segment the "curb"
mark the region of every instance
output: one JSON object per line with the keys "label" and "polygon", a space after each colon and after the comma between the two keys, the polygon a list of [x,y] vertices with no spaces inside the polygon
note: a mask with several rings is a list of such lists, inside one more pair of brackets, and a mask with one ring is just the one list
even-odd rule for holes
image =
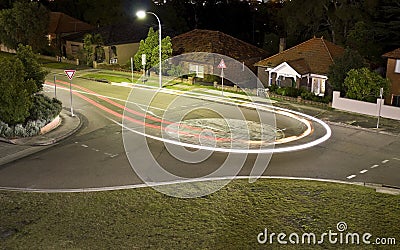
{"label": "curb", "polygon": [[[54,145],[58,142],[70,136],[71,136],[81,129],[81,128],[83,124],[83,116],[79,113],[78,112],[76,117],[80,120],[78,126],[64,134],[58,137],[54,138],[52,138],[44,142],[30,143],[23,144],[23,143],[19,144],[15,142],[8,140],[1,140],[3,138],[0,138],[0,140],[4,142],[9,143],[16,146],[30,146],[30,147],[7,156],[3,157],[0,158],[0,166],[7,164],[14,161],[28,156],[37,153]],[[65,119],[65,114],[60,114],[61,119]],[[61,125],[62,127],[62,122]]]}
{"label": "curb", "polygon": [[[87,188],[51,189],[18,188],[8,187],[0,187],[0,191],[16,192],[35,193],[78,193],[101,192],[109,191],[126,190],[151,187],[172,185],[190,183],[206,182],[211,181],[234,180],[252,179],[252,176],[227,176],[229,177],[196,179],[184,181],[174,181],[161,183],[141,184],[136,184],[119,186],[115,186],[91,188]],[[400,188],[388,187],[381,184],[377,184],[361,182],[352,182],[330,179],[311,178],[303,177],[270,176],[263,176],[259,177],[253,177],[260,179],[273,179],[284,180],[307,181],[312,181],[324,183],[332,183],[345,185],[360,186],[368,188],[375,189],[376,192],[394,195],[400,195]]]}

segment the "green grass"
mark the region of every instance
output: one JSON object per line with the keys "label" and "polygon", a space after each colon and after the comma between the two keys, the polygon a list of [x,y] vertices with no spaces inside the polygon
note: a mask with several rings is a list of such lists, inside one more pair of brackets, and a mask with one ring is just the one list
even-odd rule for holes
{"label": "green grass", "polygon": [[[131,76],[124,76],[120,74],[116,75],[100,73],[91,73],[83,76],[83,77],[91,79],[100,80],[106,80],[110,82],[131,82]],[[133,81],[136,82],[138,78],[135,74],[134,77]]]}
{"label": "green grass", "polygon": [[[246,179],[233,182],[218,192],[202,198],[190,199],[181,199],[169,197],[157,192],[150,188],[109,192],[56,194],[32,193],[0,192],[0,247],[7,249],[59,249],[63,248],[72,249],[233,249],[265,249],[269,245],[258,245],[256,236],[267,227],[270,232],[291,234],[296,233],[301,234],[305,232],[321,234],[330,230],[336,231],[337,222],[344,221],[349,226],[346,232],[371,233],[374,237],[395,237],[400,241],[400,197],[377,193],[372,189],[357,186],[300,181],[278,180],[260,180],[253,184],[249,184]],[[315,249],[336,249],[344,246],[326,244]],[[353,246],[353,249],[378,249],[374,246]],[[301,246],[289,245],[282,249],[297,249]],[[310,249],[309,245],[303,245],[302,249]],[[273,247],[284,247],[276,244]]]}
{"label": "green grass", "polygon": [[0,51],[0,58],[10,58],[16,55],[14,54]]}

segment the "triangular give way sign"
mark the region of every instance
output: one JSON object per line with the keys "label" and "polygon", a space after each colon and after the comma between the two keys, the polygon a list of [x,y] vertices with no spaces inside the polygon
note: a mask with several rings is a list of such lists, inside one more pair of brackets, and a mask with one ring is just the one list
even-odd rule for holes
{"label": "triangular give way sign", "polygon": [[64,70],[65,73],[69,79],[70,80],[72,80],[73,76],[74,77],[76,70]]}

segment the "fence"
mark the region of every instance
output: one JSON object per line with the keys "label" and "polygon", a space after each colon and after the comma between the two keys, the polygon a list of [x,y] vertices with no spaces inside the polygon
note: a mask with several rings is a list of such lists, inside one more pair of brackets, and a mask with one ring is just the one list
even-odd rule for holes
{"label": "fence", "polygon": [[400,120],[400,108],[392,106],[385,105],[383,104],[384,100],[379,98],[376,103],[371,103],[360,101],[344,98],[340,97],[340,92],[334,90],[333,95],[332,107],[338,109],[351,112],[374,116],[378,116],[380,105],[382,103],[380,115],[383,117],[398,120]]}

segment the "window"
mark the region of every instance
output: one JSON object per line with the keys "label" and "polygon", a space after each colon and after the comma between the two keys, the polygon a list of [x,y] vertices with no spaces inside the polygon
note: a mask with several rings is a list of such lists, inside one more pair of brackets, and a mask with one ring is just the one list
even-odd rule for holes
{"label": "window", "polygon": [[312,83],[312,92],[317,95],[322,96],[324,96],[325,92],[325,84],[326,80],[325,79],[317,78],[313,78]]}
{"label": "window", "polygon": [[398,59],[396,60],[395,69],[395,73],[400,73],[400,59]]}
{"label": "window", "polygon": [[80,49],[80,46],[79,45],[71,44],[71,49],[72,55],[77,55]]}
{"label": "window", "polygon": [[189,67],[189,73],[195,73],[196,75],[196,77],[200,78],[204,78],[204,66],[202,65],[190,64]]}

